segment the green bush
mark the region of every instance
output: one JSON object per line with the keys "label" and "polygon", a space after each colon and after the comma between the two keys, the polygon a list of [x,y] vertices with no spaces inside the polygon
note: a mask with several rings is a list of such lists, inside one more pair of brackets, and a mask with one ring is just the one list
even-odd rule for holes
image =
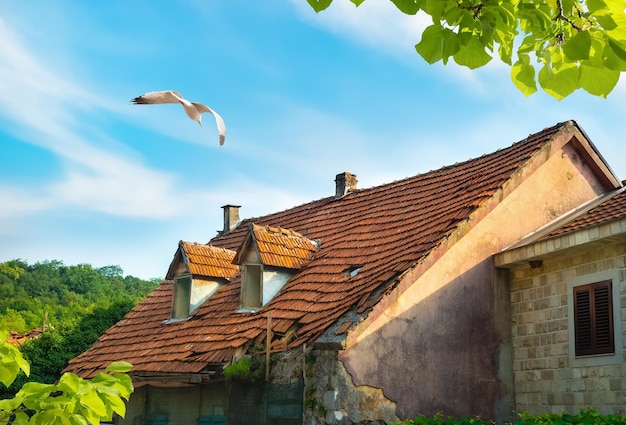
{"label": "green bush", "polygon": [[560,414],[546,413],[539,415],[530,415],[526,413],[520,415],[520,419],[516,420],[514,425],[554,425],[569,424],[592,425],[616,425],[621,424],[626,425],[626,418],[622,416],[612,415],[601,415],[597,410],[591,409],[581,409],[578,415],[572,415],[565,413]]}
{"label": "green bush", "polygon": [[[626,417],[614,415],[601,415],[597,410],[591,409],[581,409],[579,413],[574,415],[566,413],[546,413],[538,415],[531,415],[527,413],[520,414],[520,418],[509,425],[563,425],[567,424],[590,425],[626,425]],[[495,422],[477,417],[471,418],[467,417],[457,418],[444,416],[441,412],[432,417],[428,417],[420,414],[413,419],[408,419],[402,422],[397,423],[396,425],[494,425]]]}
{"label": "green bush", "polygon": [[257,356],[253,356],[246,355],[224,368],[224,375],[226,382],[230,383],[236,381],[254,383],[260,382],[263,378],[265,373],[265,367],[263,361]]}

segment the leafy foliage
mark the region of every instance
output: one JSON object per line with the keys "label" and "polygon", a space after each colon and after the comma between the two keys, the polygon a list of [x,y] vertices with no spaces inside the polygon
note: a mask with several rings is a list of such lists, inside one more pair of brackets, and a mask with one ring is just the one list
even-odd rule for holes
{"label": "leafy foliage", "polygon": [[[626,70],[626,0],[391,0],[402,13],[414,15],[420,11],[432,17],[432,24],[423,31],[421,41],[414,47],[424,60],[431,64],[441,61],[446,65],[451,58],[458,64],[473,69],[484,66],[495,56],[511,67],[511,79],[518,89],[527,96],[536,92],[538,83],[545,92],[560,100],[577,90],[582,89],[593,95],[605,97],[613,90],[622,72]],[[333,0],[306,0],[318,12],[330,6]],[[365,0],[351,0],[357,7]]]}
{"label": "leafy foliage", "polygon": [[601,415],[597,410],[591,409],[581,409],[579,414],[572,415],[565,413],[558,414],[552,413],[546,413],[534,416],[527,413],[521,414],[519,420],[515,421],[514,425],[554,425],[567,424],[596,425],[626,425],[626,417],[614,415]]}
{"label": "leafy foliage", "polygon": [[[64,373],[56,384],[45,384],[30,382],[24,385],[13,398],[0,400],[0,424],[9,424],[20,425],[24,424],[45,425],[50,424],[85,425],[99,425],[101,421],[111,421],[114,413],[124,417],[126,410],[124,400],[128,400],[133,390],[131,378],[126,374],[133,366],[124,362],[113,362],[106,368],[107,373],[101,373],[91,380],[85,380],[72,373]],[[1,382],[5,385],[10,385],[21,371],[29,374],[29,365],[16,348],[6,342],[8,335],[5,331],[0,336],[0,372]]]}
{"label": "leafy foliage", "polygon": [[[527,413],[520,414],[519,419],[506,425],[560,425],[569,424],[592,425],[626,425],[626,417],[614,415],[601,415],[597,410],[591,409],[581,409],[579,414],[572,415],[567,413],[555,414],[557,413],[546,413],[538,415],[531,415]],[[472,417],[455,418],[438,413],[433,417],[428,417],[423,415],[419,415],[413,419],[408,419],[396,425],[495,425],[495,422],[477,417],[471,418]]]}
{"label": "leafy foliage", "polygon": [[87,349],[111,326],[123,318],[125,314],[156,286],[156,280],[146,281],[130,276],[123,277],[123,270],[118,266],[109,266],[101,268],[93,268],[89,265],[67,266],[58,261],[50,261],[29,265],[19,259],[0,264],[0,329],[8,329],[22,333],[35,328],[42,328],[45,320],[47,329],[35,339],[25,342],[20,348],[22,354],[32,365],[29,376],[20,375],[12,385],[0,389],[0,398],[13,397],[26,382],[49,384],[57,381],[69,360]]}
{"label": "leafy foliage", "polygon": [[246,355],[235,361],[224,368],[224,375],[226,382],[231,383],[236,381],[240,382],[255,383],[262,381],[265,373],[265,365],[261,357],[256,355]]}

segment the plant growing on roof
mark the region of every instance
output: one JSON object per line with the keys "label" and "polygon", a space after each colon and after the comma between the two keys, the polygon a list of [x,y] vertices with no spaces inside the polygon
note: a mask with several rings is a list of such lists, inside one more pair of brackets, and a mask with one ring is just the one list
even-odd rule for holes
{"label": "plant growing on roof", "polygon": [[[126,409],[124,400],[128,400],[133,390],[131,378],[126,374],[133,367],[127,362],[113,362],[107,368],[105,373],[100,373],[91,380],[83,379],[72,373],[64,373],[57,384],[43,384],[35,382],[26,383],[13,398],[0,400],[0,424],[15,425],[27,424],[44,425],[58,423],[70,425],[99,425],[101,421],[111,421],[114,413],[124,417]],[[17,348],[7,342],[8,332],[0,331],[0,382],[6,386],[10,386],[20,372],[30,374],[30,366]]]}
{"label": "plant growing on roof", "polygon": [[265,365],[261,356],[255,355],[245,355],[228,365],[224,369],[224,375],[226,382],[231,383],[237,381],[241,382],[256,383],[262,381],[265,373]]}

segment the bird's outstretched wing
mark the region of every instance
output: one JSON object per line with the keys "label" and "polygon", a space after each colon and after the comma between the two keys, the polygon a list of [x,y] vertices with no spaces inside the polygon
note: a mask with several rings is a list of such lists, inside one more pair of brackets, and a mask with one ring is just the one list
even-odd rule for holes
{"label": "bird's outstretched wing", "polygon": [[161,104],[174,103],[172,104],[180,103],[183,98],[181,94],[175,91],[168,90],[166,91],[160,91],[150,92],[134,98],[130,101],[135,104]]}
{"label": "bird's outstretched wing", "polygon": [[201,103],[192,102],[192,104],[200,113],[207,112],[212,114],[215,118],[217,126],[219,137],[219,142],[220,146],[223,146],[225,140],[226,134],[226,127],[224,121],[220,115],[216,112],[207,106]]}
{"label": "bird's outstretched wing", "polygon": [[174,104],[178,103],[182,105],[189,118],[198,122],[201,126],[201,115],[205,112],[211,113],[215,118],[218,130],[220,147],[224,144],[226,133],[226,129],[224,121],[220,115],[207,106],[201,103],[191,102],[183,98],[181,94],[175,91],[170,90],[166,91],[158,91],[146,93],[131,100],[132,104]]}

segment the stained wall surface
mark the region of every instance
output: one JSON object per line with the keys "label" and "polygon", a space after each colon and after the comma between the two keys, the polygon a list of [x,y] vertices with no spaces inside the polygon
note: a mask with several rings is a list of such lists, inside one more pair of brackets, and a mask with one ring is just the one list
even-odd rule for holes
{"label": "stained wall surface", "polygon": [[502,421],[514,417],[514,380],[511,365],[510,305],[508,288],[498,284],[492,260],[493,255],[549,222],[606,190],[596,179],[582,159],[568,144],[562,148],[545,151],[545,155],[518,172],[504,188],[481,206],[464,225],[410,273],[406,275],[396,291],[377,305],[372,314],[349,335],[347,348],[339,355],[356,384],[382,388],[387,397],[397,403],[397,413],[400,418],[409,418],[419,414],[477,415]]}

